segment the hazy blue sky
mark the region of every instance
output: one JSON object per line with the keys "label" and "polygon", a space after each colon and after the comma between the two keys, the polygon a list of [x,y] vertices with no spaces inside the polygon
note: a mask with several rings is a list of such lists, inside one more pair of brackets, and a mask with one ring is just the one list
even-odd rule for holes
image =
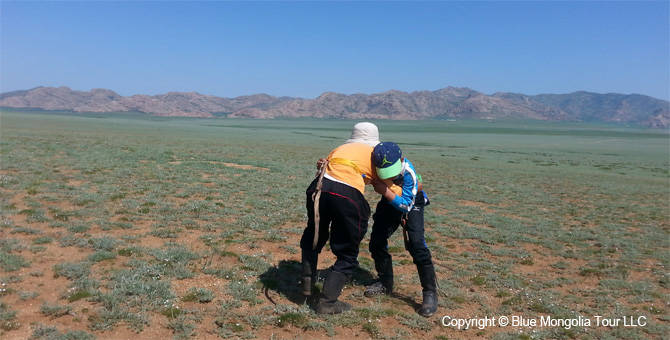
{"label": "hazy blue sky", "polygon": [[93,88],[107,88],[126,96],[137,94],[162,94],[171,91],[195,92],[225,97],[262,93],[278,96],[314,98],[327,91],[346,93],[378,93],[392,89],[406,91],[437,90],[448,86],[467,87],[489,94],[497,92],[540,93],[568,93],[581,90],[602,93],[643,94],[666,100],[670,99],[670,10],[668,1],[590,1],[461,2],[451,1],[415,2],[279,2],[73,1],[4,1],[0,1],[0,91],[5,92],[43,86],[65,86],[85,92]]}

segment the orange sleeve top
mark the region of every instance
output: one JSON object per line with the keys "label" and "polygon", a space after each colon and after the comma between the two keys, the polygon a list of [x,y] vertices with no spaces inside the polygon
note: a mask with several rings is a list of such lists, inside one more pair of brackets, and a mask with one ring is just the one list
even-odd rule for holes
{"label": "orange sleeve top", "polygon": [[378,179],[372,163],[372,153],[373,149],[371,146],[361,143],[348,143],[335,148],[328,156],[329,163],[326,168],[325,177],[352,187],[364,194],[365,185],[370,183],[370,179]]}
{"label": "orange sleeve top", "polygon": [[398,196],[402,196],[402,187],[397,185],[395,185],[391,179],[385,179],[383,180],[382,180],[392,192]]}

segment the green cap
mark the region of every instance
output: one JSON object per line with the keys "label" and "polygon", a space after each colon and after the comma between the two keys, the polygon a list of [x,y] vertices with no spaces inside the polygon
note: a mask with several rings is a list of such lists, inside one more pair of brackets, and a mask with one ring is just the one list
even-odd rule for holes
{"label": "green cap", "polygon": [[373,150],[372,158],[373,164],[376,168],[377,173],[380,179],[386,179],[395,177],[400,174],[402,167],[401,159],[402,155],[401,149],[393,142],[384,142],[377,144]]}

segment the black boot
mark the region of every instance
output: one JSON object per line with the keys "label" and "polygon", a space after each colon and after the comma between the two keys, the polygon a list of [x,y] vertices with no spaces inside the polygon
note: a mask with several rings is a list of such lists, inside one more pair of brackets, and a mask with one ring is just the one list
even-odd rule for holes
{"label": "black boot", "polygon": [[437,296],[436,277],[434,267],[432,264],[425,266],[417,266],[418,271],[420,278],[421,283],[423,290],[423,302],[418,312],[421,316],[428,317],[434,315],[437,309]]}
{"label": "black boot", "polygon": [[307,296],[311,296],[316,280],[318,257],[318,253],[315,251],[306,250],[302,250],[302,291],[303,295]]}
{"label": "black boot", "polygon": [[322,297],[317,305],[316,312],[319,314],[338,314],[350,310],[352,306],[345,302],[337,300],[347,280],[347,275],[333,270],[331,269],[328,274],[325,281],[322,292]]}
{"label": "black boot", "polygon": [[367,287],[364,293],[365,297],[371,297],[382,294],[391,295],[393,290],[394,279],[393,270],[392,259],[390,258],[380,261],[375,261],[375,267],[378,273],[379,277],[379,281],[370,286]]}

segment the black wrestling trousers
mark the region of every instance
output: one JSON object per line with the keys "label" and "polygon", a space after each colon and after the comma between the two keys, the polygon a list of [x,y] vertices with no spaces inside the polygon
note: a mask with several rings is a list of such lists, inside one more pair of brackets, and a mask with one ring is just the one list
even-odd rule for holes
{"label": "black wrestling trousers", "polygon": [[[390,259],[391,255],[388,251],[388,240],[396,231],[400,226],[403,213],[392,206],[383,196],[377,205],[373,218],[374,222],[369,245],[369,249],[374,260],[379,261]],[[425,242],[424,231],[424,205],[422,199],[420,203],[415,199],[415,205],[408,214],[407,229],[409,241],[408,247],[414,263],[419,266],[426,266],[432,264],[432,256]],[[416,197],[423,198],[418,196],[424,193],[419,193]]]}
{"label": "black wrestling trousers", "polygon": [[[320,252],[330,238],[330,248],[337,259],[333,266],[333,270],[350,276],[358,266],[359,245],[367,231],[370,214],[370,207],[362,193],[353,187],[324,178],[321,196],[319,204],[320,217],[319,232],[319,239],[315,251]],[[314,235],[314,204],[312,200],[312,194],[316,185],[316,179],[308,188],[306,192],[306,207],[308,218],[307,226],[304,231],[300,243],[301,248],[305,250],[312,250],[312,243]]]}

